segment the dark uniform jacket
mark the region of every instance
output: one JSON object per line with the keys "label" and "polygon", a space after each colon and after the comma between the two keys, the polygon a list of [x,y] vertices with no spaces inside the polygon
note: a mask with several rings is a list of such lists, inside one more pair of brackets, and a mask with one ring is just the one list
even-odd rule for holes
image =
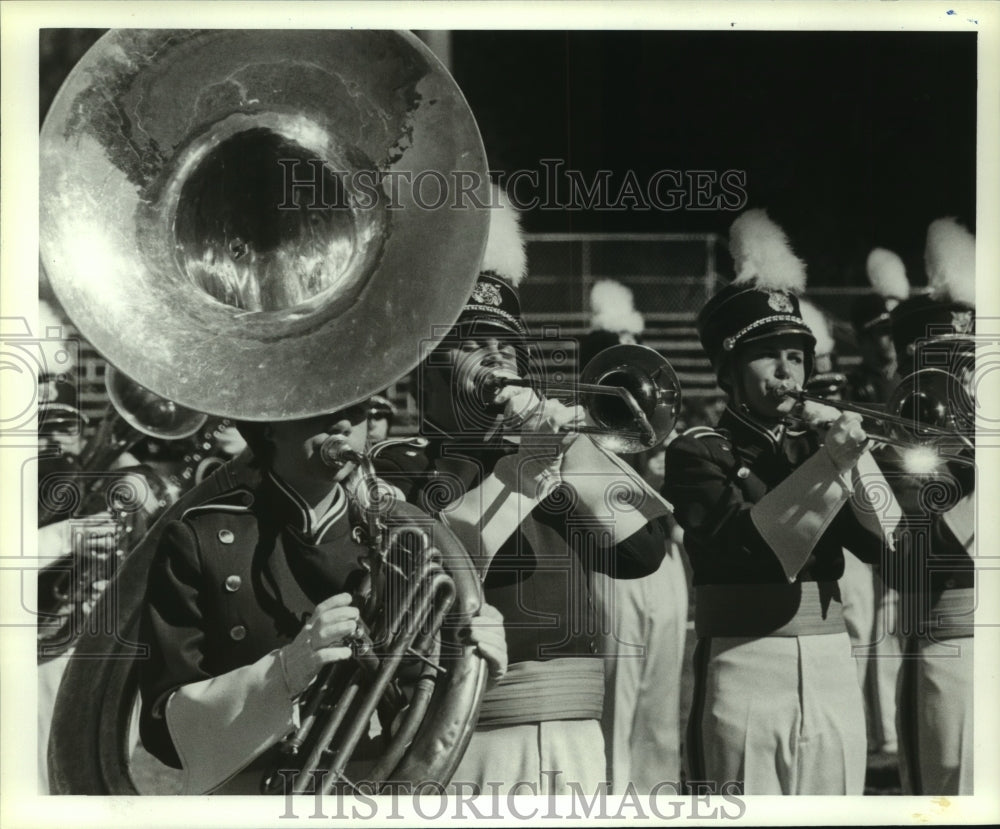
{"label": "dark uniform jacket", "polygon": [[[931,618],[938,638],[972,635],[973,596],[966,597],[960,605],[941,606],[942,597],[950,591],[975,587],[974,538],[975,529],[974,510],[975,468],[955,463],[942,464],[935,474],[917,475],[906,470],[904,459],[907,451],[888,447],[877,455],[879,464],[903,511],[903,520],[896,531],[896,550],[894,555],[883,562],[882,575],[886,583],[903,594],[906,611],[902,624],[903,633],[915,633]],[[946,520],[946,514],[957,506],[962,517],[956,520]],[[942,614],[950,620],[945,625],[935,618]]]}
{"label": "dark uniform jacket", "polygon": [[318,526],[311,526],[306,513],[295,495],[266,475],[257,485],[236,487],[188,510],[166,527],[149,576],[141,638],[150,648],[149,658],[141,663],[140,684],[143,702],[140,723],[142,741],[148,750],[168,765],[180,766],[163,717],[163,706],[172,691],[185,684],[201,681],[256,662],[267,653],[292,641],[317,604],[333,594],[355,590],[364,574],[357,560],[365,550],[352,540],[347,499],[344,492]]}
{"label": "dark uniform jacket", "polygon": [[[819,449],[818,438],[811,432],[780,431],[777,436],[732,409],[725,410],[716,429],[698,426],[683,433],[666,448],[663,496],[673,505],[675,517],[685,531],[684,545],[693,566],[693,585],[762,584],[787,584],[787,580],[778,559],[752,523],[750,509]],[[854,517],[851,508],[845,504],[820,538],[798,576],[798,581],[836,581],[844,572],[843,546],[868,562],[878,561],[884,541],[866,530]]]}
{"label": "dark uniform jacket", "polygon": [[[509,663],[597,655],[598,616],[589,589],[589,571],[597,571],[621,578],[636,578],[656,571],[665,554],[665,537],[659,522],[653,522],[618,545],[594,543],[593,525],[575,513],[575,497],[570,487],[562,484],[538,504],[517,530],[503,544],[492,560],[483,583],[485,600],[503,613]],[[517,450],[515,446],[497,441],[485,444],[420,439],[388,441],[375,449],[375,462],[379,477],[400,487],[407,500],[434,515],[489,475],[500,458]]]}

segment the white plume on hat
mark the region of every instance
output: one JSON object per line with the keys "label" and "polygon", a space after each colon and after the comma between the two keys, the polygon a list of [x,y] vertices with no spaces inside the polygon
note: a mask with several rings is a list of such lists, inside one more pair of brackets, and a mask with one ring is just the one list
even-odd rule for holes
{"label": "white plume on hat", "polygon": [[487,243],[480,271],[491,271],[516,288],[527,274],[527,258],[524,239],[521,232],[519,211],[511,205],[501,187],[493,185],[493,196],[490,208],[490,222]]}
{"label": "white plume on hat", "polygon": [[866,270],[869,281],[875,293],[885,299],[905,300],[910,294],[910,286],[903,261],[897,254],[888,249],[876,247],[869,253],[866,263]]}
{"label": "white plume on hat", "polygon": [[592,318],[590,327],[594,330],[605,330],[617,333],[626,332],[635,335],[642,333],[644,326],[644,318],[634,307],[633,293],[629,288],[612,279],[603,279],[596,282],[591,289],[590,300]]}
{"label": "white plume on hat", "polygon": [[816,306],[807,300],[799,298],[799,303],[801,315],[805,323],[814,335],[816,342],[814,350],[817,355],[833,354],[835,347],[835,343],[825,314]]}
{"label": "white plume on hat", "polygon": [[745,212],[736,219],[731,227],[729,237],[730,252],[734,260],[736,275],[735,283],[754,282],[763,289],[787,291],[798,294],[805,290],[806,276],[806,267],[804,262],[796,257],[783,230],[768,217],[765,209],[757,208]]}
{"label": "white plume on hat", "polygon": [[952,217],[934,220],[928,228],[925,251],[925,264],[927,271],[931,297],[938,301],[963,303],[971,306],[975,304],[975,237]]}

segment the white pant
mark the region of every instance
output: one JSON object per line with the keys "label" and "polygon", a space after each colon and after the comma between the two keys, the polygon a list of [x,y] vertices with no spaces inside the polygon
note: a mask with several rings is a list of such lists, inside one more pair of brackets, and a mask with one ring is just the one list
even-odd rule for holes
{"label": "white pant", "polygon": [[857,676],[864,695],[870,749],[895,753],[897,744],[895,723],[896,713],[895,694],[903,644],[897,632],[898,592],[884,585],[875,568],[860,561],[849,550],[844,550],[845,571],[839,582],[845,622],[851,642]]}
{"label": "white pant", "polygon": [[973,708],[974,638],[967,637],[937,642],[909,641],[900,674],[897,713],[902,786],[905,793],[919,795],[958,795],[973,794],[974,717]]}
{"label": "white pant", "polygon": [[600,574],[594,574],[594,595],[607,628],[603,638],[605,661],[605,700],[602,724],[608,756],[613,793],[624,793],[630,782],[637,793],[648,793],[660,782],[680,782],[680,735],[681,683],[687,623],[688,595],[685,572],[679,549],[673,543],[656,573],[637,579],[611,579]]}
{"label": "white pant", "polygon": [[688,732],[689,780],[714,781],[718,787],[735,781],[743,784],[745,794],[792,794],[861,795],[866,771],[866,740],[862,697],[850,655],[850,641],[846,633],[817,635],[752,638],[721,637],[699,640],[695,653],[695,695]]}
{"label": "white pant", "polygon": [[457,794],[470,794],[475,786],[485,795],[502,794],[540,795],[572,793],[571,782],[587,795],[593,795],[604,781],[605,773],[603,737],[597,720],[558,720],[481,729],[474,732],[468,749],[452,778],[451,787]]}

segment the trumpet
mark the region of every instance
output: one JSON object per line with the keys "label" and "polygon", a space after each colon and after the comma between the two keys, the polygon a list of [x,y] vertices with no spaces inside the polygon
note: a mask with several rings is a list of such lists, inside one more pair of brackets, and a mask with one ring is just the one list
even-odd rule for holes
{"label": "trumpet", "polygon": [[623,344],[610,347],[598,353],[584,368],[577,383],[550,383],[540,387],[531,380],[490,374],[484,380],[484,394],[490,398],[507,386],[525,387],[548,393],[580,395],[580,402],[594,424],[573,426],[571,431],[592,435],[595,442],[610,451],[620,454],[630,454],[652,449],[666,439],[677,420],[681,403],[681,390],[676,374],[666,359],[652,348],[631,344]]}
{"label": "trumpet", "polygon": [[971,399],[966,392],[958,394],[961,385],[955,376],[938,369],[922,369],[907,376],[898,384],[884,410],[839,400],[835,401],[797,389],[785,389],[784,394],[803,404],[807,402],[819,403],[842,412],[852,412],[861,415],[865,422],[865,430],[873,441],[894,446],[902,450],[927,449],[932,451],[937,460],[972,465],[974,445],[971,439],[957,429],[961,422],[970,423],[972,416]]}

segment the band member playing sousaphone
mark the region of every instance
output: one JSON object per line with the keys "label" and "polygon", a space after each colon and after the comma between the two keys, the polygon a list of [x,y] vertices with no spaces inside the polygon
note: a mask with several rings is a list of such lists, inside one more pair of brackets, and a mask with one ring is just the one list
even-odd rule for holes
{"label": "band member playing sousaphone", "polygon": [[[353,462],[332,464],[322,448],[338,435],[346,448],[360,453],[367,444],[367,402],[326,416],[272,423],[242,423],[240,427],[252,451],[257,472],[235,486],[187,509],[166,527],[149,579],[142,635],[151,655],[141,666],[142,711],[141,733],[144,746],[165,764],[185,769],[184,793],[202,793],[221,789],[221,793],[258,793],[262,774],[276,763],[272,747],[298,724],[297,704],[324,665],[352,658],[350,643],[359,630],[359,611],[353,596],[366,574],[358,558],[362,550],[352,533],[360,518],[352,506],[359,481]],[[506,660],[502,626],[495,625],[496,612],[486,607],[474,620],[468,635],[498,674]]]}
{"label": "band member playing sousaphone", "polygon": [[[343,790],[352,748],[385,738],[392,750],[378,756],[367,782],[449,778],[470,736],[489,665],[499,674],[505,661],[501,626],[480,632],[481,590],[454,535],[408,504],[374,496],[366,448],[368,396],[393,384],[415,366],[430,315],[454,321],[474,280],[486,237],[487,162],[478,129],[462,93],[438,59],[413,33],[366,30],[119,30],[107,32],[76,66],[51,106],[40,136],[40,254],[56,294],[83,337],[117,369],[169,403],[241,422],[256,466],[227,462],[181,498],[120,567],[111,586],[121,586],[114,629],[80,637],[89,657],[69,665],[56,702],[48,760],[54,792],[134,794],[128,751],[136,673],[143,697],[139,731],[152,754],[186,771],[185,791],[257,791],[263,775],[237,773],[264,762],[276,741],[293,756],[300,694],[305,722],[326,721],[304,763],[288,763]],[[390,186],[431,173],[471,175],[472,183],[440,210],[426,207],[412,188]],[[354,696],[338,709],[335,692],[342,677]],[[395,602],[384,584],[407,588],[412,602]],[[92,242],[90,258],[72,254],[82,237]],[[149,648],[149,660],[126,648],[138,640]],[[78,699],[89,693],[103,702],[80,710]],[[350,711],[347,724],[329,714],[334,709]]]}
{"label": "band member playing sousaphone", "polygon": [[375,458],[380,475],[401,487],[415,504],[440,515],[464,542],[483,580],[485,600],[502,612],[510,667],[497,686],[485,694],[476,731],[452,782],[457,787],[525,794],[568,793],[572,783],[591,793],[605,780],[605,756],[600,727],[605,676],[596,636],[597,615],[588,590],[588,572],[595,570],[619,577],[637,577],[654,572],[664,556],[664,536],[658,522],[667,506],[616,458],[610,457],[589,438],[574,431],[587,420],[582,407],[544,398],[529,388],[495,382],[529,377],[529,341],[516,288],[528,267],[515,213],[498,191],[494,198],[487,249],[477,284],[463,312],[440,346],[426,356],[419,375],[422,428],[428,444],[391,443]]}
{"label": "band member playing sousaphone", "polygon": [[790,250],[785,235],[760,209],[739,216],[731,229],[730,246],[738,276],[707,303],[697,319],[699,335],[729,402],[716,427],[695,427],[667,447],[664,495],[673,505],[692,564],[696,614],[695,689],[688,734],[688,779],[718,786],[736,781],[747,794],[861,794],[864,781],[866,750],[863,704],[842,612],[837,581],[843,571],[843,547],[869,561],[877,560],[887,539],[879,515],[858,497],[867,485],[883,480],[867,449],[867,437],[858,415],[843,414],[811,404],[799,417],[817,426],[798,431],[785,423],[797,406],[787,392],[802,388],[812,371],[815,338],[801,317],[796,293],[804,290],[805,266]]}
{"label": "band member playing sousaphone", "polygon": [[929,225],[925,255],[930,291],[902,302],[891,311],[892,334],[904,377],[893,397],[902,414],[913,419],[913,435],[920,437],[920,422],[957,430],[951,446],[920,445],[894,452],[884,462],[886,475],[904,509],[904,521],[897,534],[898,559],[882,573],[889,584],[899,590],[901,628],[905,637],[904,656],[899,676],[897,716],[901,777],[904,793],[944,795],[973,794],[973,724],[974,610],[977,602],[975,572],[975,470],[972,446],[974,431],[975,289],[975,238],[954,219],[939,219]]}

